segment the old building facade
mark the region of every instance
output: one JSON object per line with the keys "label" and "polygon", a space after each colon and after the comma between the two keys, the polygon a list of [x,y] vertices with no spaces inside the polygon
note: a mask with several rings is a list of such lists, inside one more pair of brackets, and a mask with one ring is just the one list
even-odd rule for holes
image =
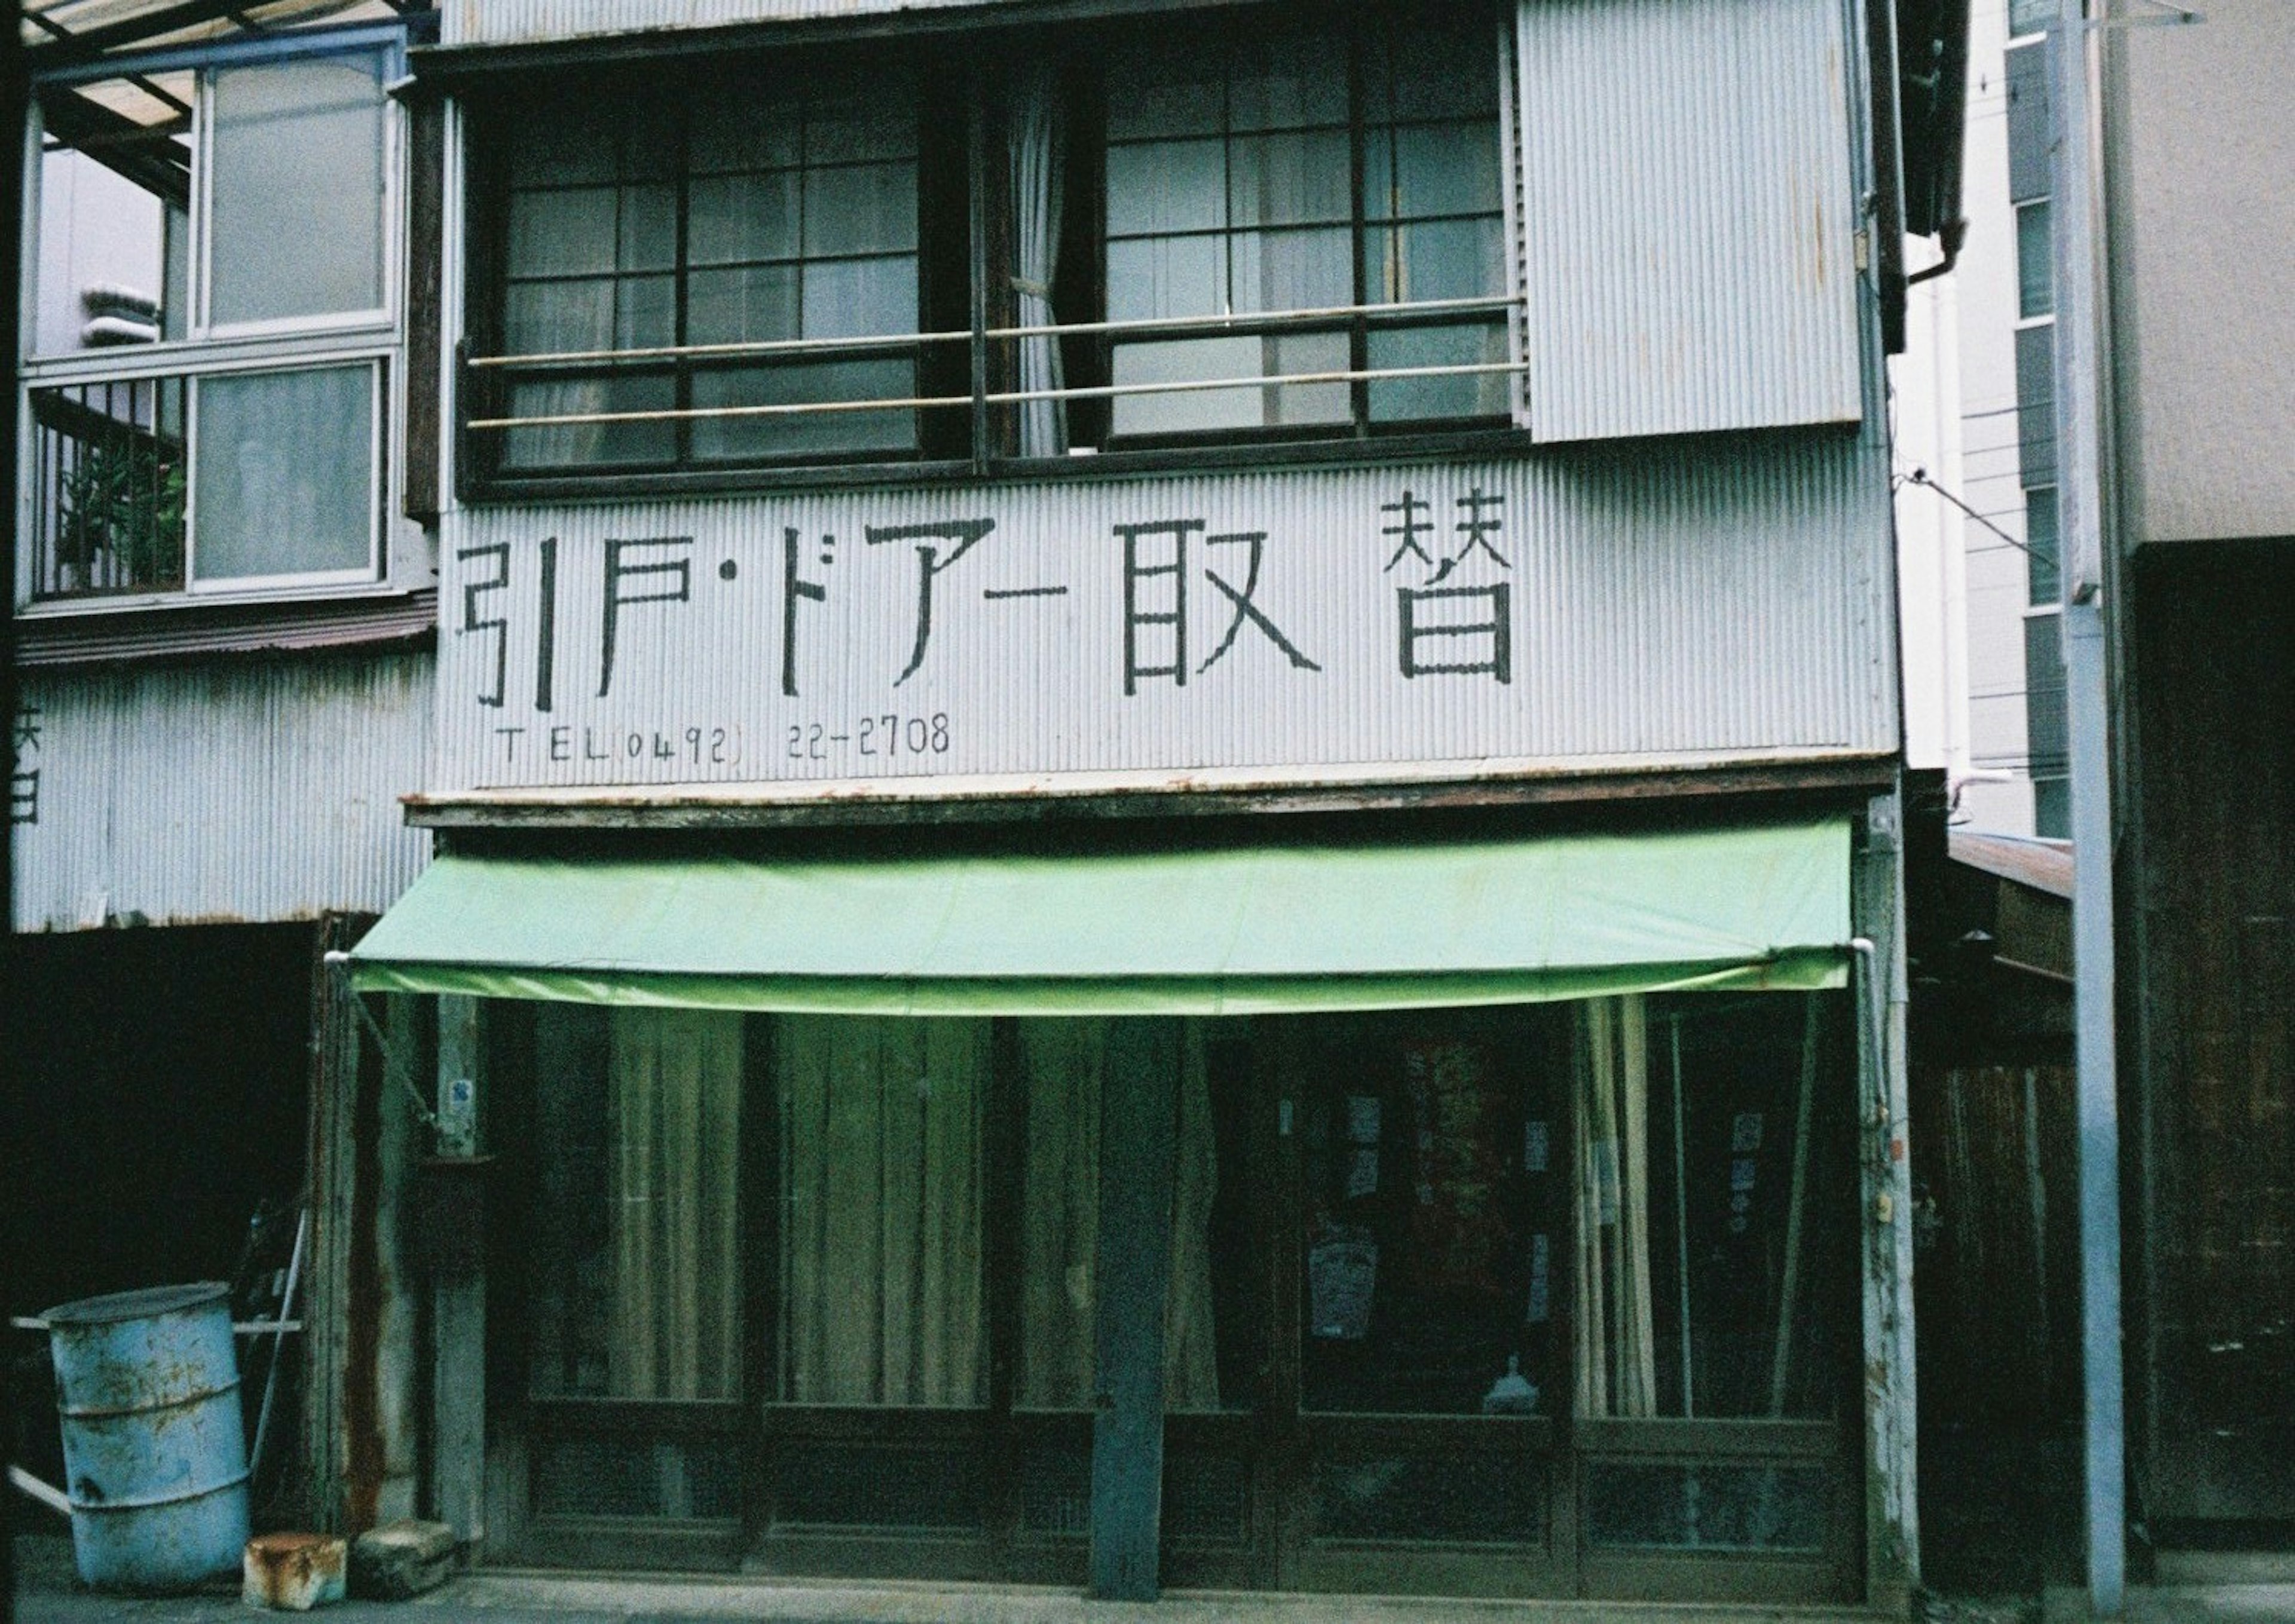
{"label": "old building facade", "polygon": [[[484,1561],[1065,1583],[1135,1598],[1171,1587],[1903,1603],[1915,1579],[1896,595],[1881,355],[1901,314],[1907,158],[1934,142],[1899,106],[1895,14],[1853,4],[807,4],[770,0],[496,0],[452,4],[385,79],[408,298],[387,355],[295,352],[342,400],[274,405],[312,435],[406,380],[383,513],[436,549],[436,656],[404,816],[435,855],[333,971],[360,992],[327,1018],[374,1023],[312,1171],[349,1245],[326,1260],[314,1482],[348,1522],[410,1490]],[[402,1236],[423,1344],[377,1374],[373,1256]],[[421,1439],[413,1485],[378,1465],[406,1427]]]}

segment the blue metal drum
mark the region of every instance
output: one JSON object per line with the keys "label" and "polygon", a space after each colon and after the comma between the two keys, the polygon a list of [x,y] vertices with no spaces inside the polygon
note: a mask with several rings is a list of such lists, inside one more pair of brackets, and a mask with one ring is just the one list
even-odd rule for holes
{"label": "blue metal drum", "polygon": [[78,1568],[91,1587],[158,1591],[185,1588],[239,1566],[249,1535],[248,1465],[227,1288],[218,1283],[132,1291],[77,1302],[47,1310]]}

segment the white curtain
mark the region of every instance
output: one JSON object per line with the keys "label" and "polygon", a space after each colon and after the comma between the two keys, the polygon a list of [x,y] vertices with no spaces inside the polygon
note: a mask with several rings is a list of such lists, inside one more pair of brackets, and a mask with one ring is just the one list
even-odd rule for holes
{"label": "white curtain", "polygon": [[[1050,298],[1061,230],[1065,135],[1058,72],[1049,62],[1034,62],[1017,69],[1012,86],[1009,158],[1014,224],[1014,271],[1010,280],[1018,326],[1043,326],[1056,321]],[[1019,404],[1019,453],[1025,456],[1061,455],[1067,450],[1066,408],[1064,400],[1031,400]],[[1062,388],[1063,374],[1058,338],[1045,333],[1020,339],[1017,347],[1019,388],[1025,391]]]}
{"label": "white curtain", "polygon": [[1578,1414],[1591,1417],[1648,1417],[1657,1414],[1649,1227],[1648,1049],[1645,1005],[1639,995],[1589,1000],[1578,1006],[1573,1052],[1578,1097],[1576,1138],[1578,1177],[1577,1337]]}
{"label": "white curtain", "polygon": [[[1100,1103],[1107,1055],[1107,1021],[1081,1018],[1025,1021],[1020,1027],[1025,1101],[1025,1170],[1021,1243],[1022,1323],[1015,1403],[1026,1409],[1090,1408],[1095,1370],[1094,1328],[1100,1139]],[[1220,1407],[1208,1234],[1217,1173],[1203,1027],[1185,1023],[1166,1318],[1165,1404],[1174,1410],[1215,1409]]]}
{"label": "white curtain", "polygon": [[744,1045],[741,1016],[700,1011],[616,1009],[611,1017],[608,1063],[610,1295],[608,1348],[608,1391],[617,1397],[689,1400],[729,1400],[739,1397],[741,1271],[737,1193]]}
{"label": "white curtain", "polygon": [[969,1408],[985,1401],[981,1114],[990,1056],[986,1020],[786,1016],[776,1030],[781,1156],[780,1397],[804,1404]]}

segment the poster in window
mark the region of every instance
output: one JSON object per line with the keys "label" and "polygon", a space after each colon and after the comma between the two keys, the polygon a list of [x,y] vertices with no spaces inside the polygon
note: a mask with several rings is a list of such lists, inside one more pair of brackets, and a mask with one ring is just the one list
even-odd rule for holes
{"label": "poster in window", "polygon": [[1335,1225],[1327,1228],[1309,1249],[1307,1269],[1310,1301],[1310,1323],[1314,1337],[1329,1340],[1360,1341],[1368,1335],[1378,1262],[1378,1248],[1370,1230],[1360,1226]]}
{"label": "poster in window", "polygon": [[1415,1278],[1431,1289],[1505,1295],[1514,1239],[1500,1206],[1506,1153],[1500,1149],[1502,1131],[1495,1092],[1488,1084],[1489,1056],[1483,1044],[1454,1041],[1416,1043],[1403,1052],[1403,1071],[1417,1132],[1419,1200],[1411,1210],[1411,1232],[1417,1253]]}

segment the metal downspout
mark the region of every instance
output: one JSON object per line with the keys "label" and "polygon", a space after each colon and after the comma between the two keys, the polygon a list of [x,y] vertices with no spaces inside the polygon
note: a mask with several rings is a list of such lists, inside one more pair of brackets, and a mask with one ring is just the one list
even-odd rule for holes
{"label": "metal downspout", "polygon": [[2063,0],[2049,36],[2056,306],[2055,417],[2063,557],[2062,642],[2066,674],[2071,825],[2075,872],[2073,918],[2083,1377],[2084,1511],[2089,1604],[2096,1617],[2117,1617],[2124,1604],[2126,1555],[2126,1453],[2123,1382],[2119,1160],[2114,1003],[2113,826],[2111,796],[2107,588],[2113,577],[2103,508],[2103,293],[2099,255],[2101,219],[2096,23],[2087,16],[2085,0]]}
{"label": "metal downspout", "polygon": [[[0,521],[0,727],[5,727],[12,781],[10,814],[0,821],[0,1066],[14,1054],[13,992],[21,983],[15,971],[16,946],[13,926],[13,781],[18,687],[16,679],[14,613],[18,554],[17,411],[24,273],[21,250],[29,98],[20,33],[21,0],[0,0],[0,127],[11,132],[6,162],[0,162],[0,347],[4,347],[8,425],[0,437],[0,498],[7,502],[6,518]],[[14,1271],[4,1261],[24,1255],[14,1230],[20,1220],[15,1198],[0,1196],[0,1311],[16,1309]],[[13,1595],[15,1495],[0,1492],[0,1595]],[[13,1414],[13,1396],[4,1367],[0,1368],[0,1414]]]}

